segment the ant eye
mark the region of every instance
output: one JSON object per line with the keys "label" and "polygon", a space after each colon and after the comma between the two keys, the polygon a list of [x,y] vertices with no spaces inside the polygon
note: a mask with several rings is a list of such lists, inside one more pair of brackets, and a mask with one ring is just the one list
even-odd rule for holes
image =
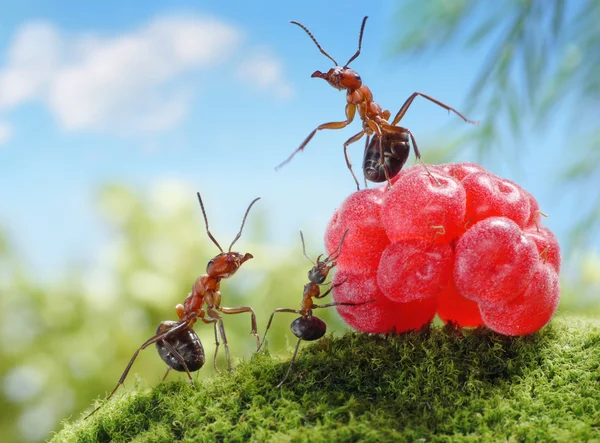
{"label": "ant eye", "polygon": [[356,72],[355,75],[355,79],[360,81],[361,79],[360,74],[359,76]]}
{"label": "ant eye", "polygon": [[213,266],[214,264],[214,259],[211,259],[208,263],[206,269],[207,273],[209,273],[209,268]]}

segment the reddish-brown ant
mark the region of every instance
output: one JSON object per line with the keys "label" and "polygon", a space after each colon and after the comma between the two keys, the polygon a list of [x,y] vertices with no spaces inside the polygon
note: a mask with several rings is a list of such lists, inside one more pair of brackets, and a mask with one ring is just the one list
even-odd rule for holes
{"label": "reddish-brown ant", "polygon": [[284,377],[276,387],[279,388],[286,380],[291,370],[298,352],[301,340],[310,341],[319,340],[326,332],[326,323],[321,319],[313,315],[313,310],[323,308],[335,306],[355,306],[365,303],[339,303],[335,302],[322,305],[318,305],[313,302],[313,298],[317,299],[321,299],[328,295],[334,288],[344,283],[342,282],[331,286],[327,291],[322,294],[320,292],[320,286],[328,285],[331,283],[324,283],[331,269],[337,265],[336,260],[341,253],[343,243],[348,230],[346,230],[336,250],[329,256],[321,260],[322,255],[319,255],[316,262],[311,259],[306,252],[302,230],[300,233],[304,255],[314,264],[313,268],[308,272],[309,283],[304,286],[303,298],[299,310],[287,308],[276,308],[271,315],[262,341],[259,350],[263,345],[275,314],[280,312],[295,313],[301,315],[291,323],[291,329],[294,335],[299,339],[289,366],[287,371]]}
{"label": "reddish-brown ant", "polygon": [[[291,160],[295,154],[303,150],[317,132],[324,129],[340,129],[349,125],[353,120],[357,110],[362,121],[362,130],[347,140],[344,144],[344,152],[347,165],[359,190],[359,183],[353,171],[347,149],[349,145],[358,141],[367,134],[363,164],[363,169],[366,179],[375,182],[388,181],[400,171],[406,160],[410,149],[409,144],[409,137],[412,144],[414,152],[417,158],[429,172],[421,157],[416,141],[411,131],[406,128],[397,125],[402,119],[416,97],[420,96],[456,114],[466,122],[476,124],[451,107],[423,93],[415,92],[407,99],[391,122],[389,121],[391,114],[389,110],[383,110],[381,106],[374,102],[372,93],[368,87],[364,85],[359,74],[347,66],[360,55],[364,28],[368,17],[364,17],[361,27],[357,52],[350,58],[346,64],[342,67],[323,49],[309,30],[299,22],[290,21],[305,31],[317,46],[321,53],[333,61],[336,66],[332,68],[326,73],[316,71],[310,76],[324,79],[333,87],[340,90],[345,90],[347,103],[345,108],[346,120],[341,122],[332,122],[319,125],[286,160],[275,168],[278,169]],[[375,137],[370,141],[371,136]]]}
{"label": "reddish-brown ant", "polygon": [[[214,357],[214,369],[219,372],[216,362],[219,345],[217,326],[225,346],[228,368],[231,373],[231,365],[228,344],[221,315],[217,312],[225,314],[251,313],[251,333],[256,337],[257,349],[260,344],[260,338],[257,332],[256,315],[250,306],[228,307],[221,306],[220,281],[233,275],[245,261],[254,258],[251,254],[247,253],[243,255],[237,252],[230,252],[233,246],[240,237],[247,217],[251,208],[259,198],[254,199],[247,208],[239,231],[229,247],[229,251],[225,253],[210,231],[206,214],[200,193],[197,194],[204,218],[208,236],[219,249],[221,253],[213,258],[208,262],[206,273],[198,278],[194,284],[191,292],[182,304],[175,306],[179,321],[164,321],[159,324],[155,335],[142,344],[135,352],[125,369],[116,386],[106,399],[108,401],[124,382],[131,368],[139,353],[150,345],[155,344],[161,359],[167,364],[168,368],[163,380],[166,378],[171,369],[186,373],[193,386],[191,373],[200,369],[205,361],[204,349],[200,340],[193,327],[198,319],[205,323],[212,323],[214,327],[216,346]],[[95,413],[101,406],[97,406],[86,418]]]}

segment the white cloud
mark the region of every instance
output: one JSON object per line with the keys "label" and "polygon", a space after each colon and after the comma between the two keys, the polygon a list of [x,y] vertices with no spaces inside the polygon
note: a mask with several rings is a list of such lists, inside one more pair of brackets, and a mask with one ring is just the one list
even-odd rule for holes
{"label": "white cloud", "polygon": [[0,122],[0,146],[1,146],[7,142],[10,138],[12,134],[12,127],[6,123]]}
{"label": "white cloud", "polygon": [[237,73],[237,77],[242,81],[250,84],[263,90],[271,90],[279,99],[287,99],[293,94],[293,90],[290,84],[286,81],[282,63],[277,59],[266,51],[262,50],[257,52],[243,61],[238,68]]}
{"label": "white cloud", "polygon": [[36,22],[24,25],[16,34],[8,51],[8,63],[5,69],[0,70],[0,109],[13,107],[42,93],[43,89],[48,85],[57,67],[61,48],[61,38],[54,27],[46,23]]}
{"label": "white cloud", "polygon": [[[6,65],[0,68],[0,110],[9,110],[25,102],[37,100],[45,104],[65,130],[90,130],[132,134],[168,130],[177,125],[187,113],[195,93],[193,85],[182,86],[182,79],[191,73],[209,69],[227,60],[242,47],[242,32],[234,27],[216,19],[193,16],[160,17],[133,31],[111,36],[95,34],[69,34],[46,22],[33,22],[23,25],[16,33],[10,44]],[[246,61],[239,68],[239,72],[246,72],[239,79],[250,82],[260,89],[270,89],[275,96],[285,98],[290,96],[292,87],[281,81],[283,69],[280,62],[272,56],[263,54],[256,58]]]}

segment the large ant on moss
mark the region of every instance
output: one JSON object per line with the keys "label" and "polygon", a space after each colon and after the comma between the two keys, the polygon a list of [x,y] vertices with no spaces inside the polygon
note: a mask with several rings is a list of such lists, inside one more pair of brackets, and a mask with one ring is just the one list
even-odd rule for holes
{"label": "large ant on moss", "polygon": [[353,171],[347,149],[349,145],[358,141],[367,134],[363,163],[363,171],[366,179],[375,182],[390,181],[402,168],[408,157],[410,151],[409,138],[417,158],[429,172],[421,157],[416,141],[411,131],[406,128],[397,125],[402,119],[416,97],[420,96],[457,115],[466,122],[476,124],[451,107],[426,94],[415,92],[407,99],[391,122],[389,109],[384,111],[380,105],[374,102],[372,92],[362,81],[358,73],[347,66],[360,55],[364,28],[368,17],[364,17],[361,26],[357,51],[342,68],[323,48],[309,30],[299,22],[290,21],[305,31],[317,46],[321,53],[334,62],[335,66],[326,73],[316,71],[310,76],[324,79],[334,88],[346,91],[346,120],[341,122],[332,122],[322,124],[312,131],[296,150],[283,162],[275,168],[278,169],[287,163],[299,152],[303,150],[317,132],[324,129],[340,129],[349,125],[353,120],[357,110],[362,121],[362,130],[348,139],[344,144],[344,153],[347,166],[359,190],[359,183]]}
{"label": "large ant on moss", "polygon": [[[192,287],[192,291],[182,304],[175,305],[179,321],[164,321],[160,323],[154,336],[150,338],[137,349],[127,365],[116,386],[106,399],[108,401],[124,382],[139,353],[154,343],[161,358],[169,366],[162,380],[165,380],[171,369],[186,373],[193,387],[192,373],[198,370],[204,365],[205,359],[204,349],[200,340],[193,328],[197,320],[214,325],[216,347],[214,357],[214,369],[219,372],[216,361],[219,347],[218,329],[225,347],[228,369],[232,371],[227,339],[220,313],[226,314],[251,313],[251,333],[256,337],[257,349],[260,344],[260,338],[257,332],[257,323],[254,311],[250,306],[227,307],[221,306],[220,281],[235,274],[242,264],[253,257],[249,252],[243,255],[237,252],[231,252],[232,247],[240,237],[250,209],[259,198],[254,199],[247,208],[239,231],[230,246],[228,252],[225,253],[210,231],[206,214],[200,193],[197,194],[204,218],[208,236],[219,249],[222,252],[210,260],[207,265],[206,273],[198,278]],[[98,406],[86,418],[95,413],[102,406]]]}
{"label": "large ant on moss", "polygon": [[321,260],[322,255],[318,256],[315,263],[306,252],[304,239],[302,231],[300,231],[301,240],[304,254],[314,265],[308,272],[309,283],[304,286],[303,298],[299,310],[287,308],[278,308],[273,311],[268,322],[263,339],[259,347],[259,351],[264,343],[275,314],[280,312],[295,313],[301,315],[293,321],[290,326],[293,333],[299,339],[289,366],[287,371],[284,377],[276,387],[279,388],[286,380],[291,370],[298,352],[301,340],[312,341],[320,339],[326,332],[327,325],[324,321],[313,314],[313,310],[335,306],[355,306],[371,302],[360,303],[334,302],[322,305],[318,305],[313,302],[313,298],[317,299],[321,299],[328,295],[334,288],[340,286],[343,282],[333,285],[322,294],[320,292],[320,286],[328,285],[331,283],[324,283],[329,273],[336,265],[336,260],[341,253],[344,240],[348,230],[346,230],[338,246],[334,252],[323,260]]}

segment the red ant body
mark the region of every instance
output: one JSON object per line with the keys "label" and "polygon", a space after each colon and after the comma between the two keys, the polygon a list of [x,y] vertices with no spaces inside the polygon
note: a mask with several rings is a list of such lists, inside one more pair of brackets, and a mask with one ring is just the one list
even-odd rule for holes
{"label": "red ant body", "polygon": [[[293,21],[291,23],[301,27],[309,36],[322,53],[337,65],[325,73],[316,70],[311,77],[321,78],[327,81],[334,88],[346,91],[346,120],[341,122],[332,122],[319,125],[286,160],[275,168],[278,169],[291,160],[295,154],[303,150],[317,132],[324,129],[340,129],[349,125],[355,117],[357,109],[362,122],[362,130],[347,140],[344,144],[344,152],[347,165],[359,190],[359,183],[353,171],[347,149],[349,145],[358,141],[367,134],[363,164],[363,170],[366,179],[375,182],[388,181],[400,171],[408,156],[410,138],[416,157],[427,168],[423,162],[413,134],[406,128],[397,126],[416,97],[420,96],[456,114],[466,122],[476,124],[451,107],[434,98],[419,92],[415,92],[407,99],[390,123],[391,112],[384,109],[374,101],[372,91],[363,83],[358,73],[348,67],[350,63],[358,57],[361,51],[362,39],[367,17],[362,20],[359,39],[358,50],[342,68],[337,62],[323,49],[309,30],[299,22]],[[375,137],[370,143],[370,136]]]}
{"label": "red ant body", "polygon": [[299,310],[287,308],[278,308],[273,311],[268,322],[263,339],[259,347],[259,351],[263,344],[275,314],[279,312],[284,312],[300,314],[291,324],[291,329],[294,335],[299,339],[296,346],[290,365],[284,377],[276,387],[279,388],[286,380],[291,370],[299,349],[301,340],[312,341],[320,339],[326,332],[327,327],[325,322],[313,314],[312,310],[340,305],[351,306],[361,305],[365,303],[331,303],[322,305],[318,305],[313,302],[313,298],[317,299],[321,299],[328,295],[334,288],[344,283],[343,282],[332,286],[327,291],[322,294],[320,292],[320,286],[329,285],[324,283],[331,269],[336,266],[336,260],[341,253],[342,245],[345,237],[348,231],[345,232],[336,250],[321,262],[321,254],[315,263],[306,253],[305,246],[302,230],[300,233],[304,255],[314,264],[313,268],[308,272],[309,283],[304,286],[303,298]]}
{"label": "red ant body", "polygon": [[[252,201],[246,211],[239,231],[230,246],[229,251],[225,253],[219,244],[210,232],[207,217],[201,197],[199,192],[198,197],[205,221],[208,236],[215,244],[220,249],[221,253],[210,260],[207,266],[206,274],[199,277],[194,284],[191,292],[182,304],[175,306],[179,321],[162,321],[158,327],[155,335],[142,344],[133,355],[120,378],[117,385],[106,399],[108,401],[124,382],[139,352],[154,343],[161,358],[167,364],[168,368],[163,380],[166,378],[171,369],[186,373],[192,383],[191,373],[200,369],[205,361],[204,349],[200,340],[193,327],[198,319],[205,323],[212,323],[214,327],[216,346],[214,357],[214,369],[219,372],[216,361],[219,344],[217,329],[218,328],[226,350],[226,356],[229,370],[231,373],[231,365],[228,344],[221,316],[218,312],[225,314],[251,313],[251,333],[256,337],[257,349],[260,344],[260,339],[257,330],[256,315],[250,306],[228,307],[221,306],[220,283],[222,279],[231,277],[241,266],[246,261],[254,257],[248,253],[243,255],[237,252],[231,252],[231,248],[240,237],[248,214],[253,205],[259,198]],[[98,410],[100,405],[86,417],[86,419]]]}

